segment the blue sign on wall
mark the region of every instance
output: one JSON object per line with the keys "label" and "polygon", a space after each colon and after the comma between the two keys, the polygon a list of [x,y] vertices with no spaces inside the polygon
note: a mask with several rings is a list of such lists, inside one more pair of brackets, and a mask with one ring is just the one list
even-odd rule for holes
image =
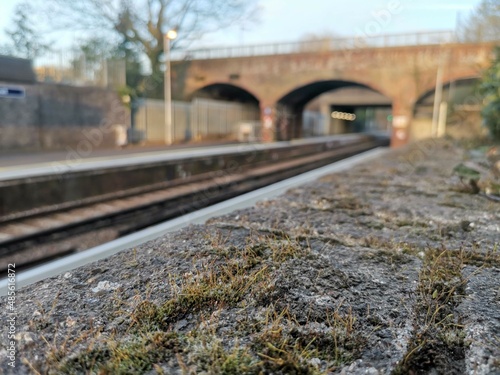
{"label": "blue sign on wall", "polygon": [[20,99],[25,97],[25,90],[26,89],[19,87],[0,86],[0,98],[16,98]]}

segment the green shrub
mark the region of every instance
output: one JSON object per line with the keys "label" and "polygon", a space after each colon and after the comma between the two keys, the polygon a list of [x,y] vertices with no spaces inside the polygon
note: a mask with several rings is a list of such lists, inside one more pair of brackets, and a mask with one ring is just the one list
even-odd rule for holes
{"label": "green shrub", "polygon": [[481,95],[484,95],[485,103],[481,113],[484,121],[484,125],[488,128],[491,135],[495,140],[500,140],[500,47],[495,47],[495,58],[490,68],[486,70],[485,74],[483,76],[480,88]]}

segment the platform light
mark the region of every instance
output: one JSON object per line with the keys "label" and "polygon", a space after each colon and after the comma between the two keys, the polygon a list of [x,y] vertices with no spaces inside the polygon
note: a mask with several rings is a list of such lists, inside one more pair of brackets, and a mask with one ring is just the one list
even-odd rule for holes
{"label": "platform light", "polygon": [[172,40],[176,39],[178,34],[177,35],[177,31],[176,29],[172,29],[168,31],[166,35],[168,39]]}
{"label": "platform light", "polygon": [[349,121],[355,121],[356,119],[356,115],[352,113],[348,113],[344,112],[335,111],[331,113],[331,117],[334,119],[339,119]]}
{"label": "platform light", "polygon": [[165,33],[164,38],[165,69],[164,74],[164,94],[165,116],[165,143],[168,145],[172,144],[173,140],[172,131],[172,109],[171,86],[171,76],[170,45],[171,40],[177,39],[177,32],[176,28],[170,30]]}

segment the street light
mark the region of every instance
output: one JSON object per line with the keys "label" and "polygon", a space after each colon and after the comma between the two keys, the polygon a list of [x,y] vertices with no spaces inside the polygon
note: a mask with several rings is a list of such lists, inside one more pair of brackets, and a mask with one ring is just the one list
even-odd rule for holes
{"label": "street light", "polygon": [[164,94],[165,116],[165,143],[168,145],[172,144],[173,140],[172,133],[172,107],[171,90],[170,53],[170,41],[175,39],[177,36],[177,31],[173,29],[167,32],[164,36],[165,69],[164,74]]}

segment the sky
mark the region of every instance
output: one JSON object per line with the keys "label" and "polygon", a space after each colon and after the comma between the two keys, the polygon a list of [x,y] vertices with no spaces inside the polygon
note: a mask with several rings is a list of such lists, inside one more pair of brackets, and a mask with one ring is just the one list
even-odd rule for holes
{"label": "sky", "polygon": [[[261,0],[261,14],[259,22],[248,26],[244,29],[237,25],[231,28],[207,35],[197,43],[199,47],[203,47],[297,41],[311,35],[322,36],[374,36],[388,34],[410,33],[418,31],[454,30],[459,17],[464,19],[474,7],[479,4],[481,0],[317,0]],[[22,0],[0,0],[0,44],[8,42],[4,30],[11,24],[14,8]],[[74,33],[68,32],[62,39],[62,44],[71,45]]]}
{"label": "sky", "polygon": [[339,0],[308,0],[304,1],[290,0],[269,0],[261,2],[262,8],[261,23],[255,26],[250,30],[242,32],[238,30],[232,33],[222,32],[210,37],[215,41],[226,40],[231,44],[246,44],[300,40],[307,35],[325,35],[354,36],[361,34],[388,34],[411,33],[417,31],[454,30],[459,16],[465,18],[476,5],[480,4],[479,0]]}

